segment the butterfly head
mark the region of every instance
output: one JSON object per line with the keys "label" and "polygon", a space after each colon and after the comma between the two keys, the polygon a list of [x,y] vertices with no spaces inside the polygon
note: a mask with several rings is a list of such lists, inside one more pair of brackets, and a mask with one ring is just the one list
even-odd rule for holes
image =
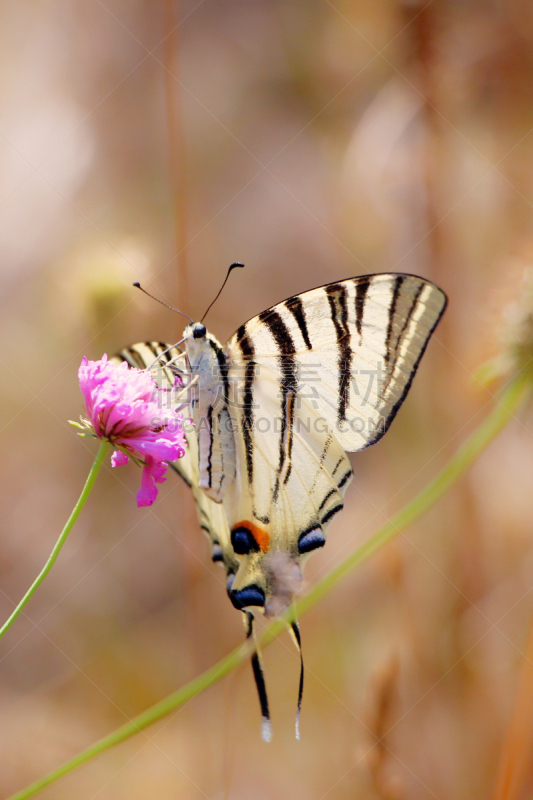
{"label": "butterfly head", "polygon": [[184,341],[188,343],[192,340],[198,342],[206,341],[205,340],[207,336],[207,331],[206,327],[203,323],[199,322],[193,322],[185,328],[183,336],[184,336]]}
{"label": "butterfly head", "polygon": [[211,342],[214,338],[207,330],[205,325],[201,322],[193,322],[184,329],[183,339],[187,353],[192,364],[198,365],[202,362],[206,363],[212,359],[213,355]]}
{"label": "butterfly head", "polygon": [[191,328],[191,334],[194,339],[205,339],[207,331],[205,326],[202,322],[197,322],[187,327]]}

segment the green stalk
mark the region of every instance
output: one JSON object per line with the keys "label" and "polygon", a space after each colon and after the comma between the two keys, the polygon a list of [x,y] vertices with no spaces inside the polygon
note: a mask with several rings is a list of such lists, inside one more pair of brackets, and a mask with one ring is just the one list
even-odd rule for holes
{"label": "green stalk", "polygon": [[[513,417],[531,391],[531,383],[522,373],[510,383],[493,410],[457,451],[436,477],[412,500],[386,523],[364,544],[329,573],[304,597],[295,604],[293,610],[274,620],[266,627],[258,640],[259,646],[265,646],[286,630],[286,622],[294,615],[300,617],[316,605],[348,574],[357,566],[361,564],[436,503],[461,476]],[[244,645],[235,649],[211,668],[163,700],[154,705],[80,753],[49,774],[12,796],[7,800],[25,800],[79,766],[113,746],[126,740],[180,707],[224,677],[250,655],[250,648]]]}
{"label": "green stalk", "polygon": [[33,595],[50,571],[56,560],[60,552],[90,493],[109,448],[109,444],[102,441],[80,496],[47,561],[43,568],[35,580],[7,620],[0,629],[0,638],[4,635],[18,617]]}

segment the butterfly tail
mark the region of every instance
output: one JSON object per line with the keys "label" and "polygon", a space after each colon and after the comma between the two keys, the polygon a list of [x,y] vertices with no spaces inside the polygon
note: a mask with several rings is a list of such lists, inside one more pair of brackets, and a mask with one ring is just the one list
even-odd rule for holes
{"label": "butterfly tail", "polygon": [[[272,732],[268,699],[265,680],[259,652],[256,648],[251,658],[251,663],[260,705],[262,718],[261,731],[262,739],[266,742],[270,742],[272,737]],[[249,639],[253,638],[253,628],[254,616],[250,611],[245,611],[245,620],[246,638]]]}
{"label": "butterfly tail", "polygon": [[290,625],[290,630],[300,656],[300,673],[297,709],[295,723],[295,731],[296,739],[300,740],[300,717],[303,693],[304,679],[304,668],[303,655],[301,645],[301,638],[298,624],[296,621],[292,621]]}

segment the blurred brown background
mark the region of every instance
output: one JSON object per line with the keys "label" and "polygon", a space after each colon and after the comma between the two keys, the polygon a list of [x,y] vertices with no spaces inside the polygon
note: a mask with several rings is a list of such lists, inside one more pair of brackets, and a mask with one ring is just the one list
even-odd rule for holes
{"label": "blurred brown background", "polygon": [[[356,476],[324,551],[312,559],[305,575],[309,585],[350,552],[430,479],[492,406],[495,387],[485,388],[472,376],[478,364],[501,349],[503,311],[521,295],[521,276],[533,258],[533,5],[516,0],[413,0],[183,0],[45,0],[23,3],[7,0],[0,10],[0,187],[2,496],[0,613],[4,619],[42,566],[77,497],[96,450],[66,423],[83,411],[76,373],[82,354],[95,359],[135,340],[179,338],[183,320],[140,295],[130,286],[135,279],[197,319],[211,300],[232,260],[245,262],[209,316],[209,327],[223,341],[247,318],[290,294],[352,275],[391,270],[413,272],[432,278],[449,294],[449,309],[426,354],[408,400],[383,443],[352,458]],[[41,793],[42,800],[136,800],[142,798],[405,800],[491,797],[523,663],[533,604],[533,458],[530,415],[522,413],[458,485],[425,517],[348,579],[301,623],[307,672],[300,742],[293,740],[298,660],[288,636],[274,643],[264,654],[275,736],[268,747],[260,739],[258,705],[248,665],[192,702],[181,711]],[[3,642],[0,654],[0,794],[6,797],[198,674],[242,640],[242,622],[226,598],[221,571],[211,564],[188,491],[170,476],[152,510],[136,508],[137,469],[105,470],[49,578]],[[526,757],[521,791],[497,797],[529,798],[533,785],[527,735],[516,746]]]}

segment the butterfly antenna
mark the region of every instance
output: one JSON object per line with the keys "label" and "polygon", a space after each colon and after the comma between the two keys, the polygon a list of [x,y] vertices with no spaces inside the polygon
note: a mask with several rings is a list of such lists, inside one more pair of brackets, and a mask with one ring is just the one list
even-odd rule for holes
{"label": "butterfly antenna", "polygon": [[133,286],[141,290],[141,291],[152,299],[169,309],[183,316],[188,319],[192,325],[193,321],[189,316],[182,312],[167,304],[150,293],[141,286],[139,282],[134,282]]}
{"label": "butterfly antenna", "polygon": [[225,279],[221,287],[216,296],[209,306],[204,314],[201,319],[202,323],[209,311],[216,301],[222,292],[226,284],[230,274],[234,268],[243,268],[245,264],[238,262],[234,262],[228,269]]}
{"label": "butterfly antenna", "polygon": [[[261,731],[262,739],[266,742],[270,742],[272,737],[272,732],[268,699],[264,674],[258,650],[256,649],[251,658],[251,664],[260,704],[262,718]],[[245,612],[246,618],[245,622],[246,636],[248,640],[252,638],[255,640],[253,629],[254,616],[250,611]]]}
{"label": "butterfly antenna", "polygon": [[304,667],[303,656],[301,646],[301,638],[298,624],[295,620],[290,623],[290,630],[300,656],[300,672],[299,685],[297,709],[295,724],[295,729],[296,739],[300,740],[300,716],[302,701],[304,681]]}

